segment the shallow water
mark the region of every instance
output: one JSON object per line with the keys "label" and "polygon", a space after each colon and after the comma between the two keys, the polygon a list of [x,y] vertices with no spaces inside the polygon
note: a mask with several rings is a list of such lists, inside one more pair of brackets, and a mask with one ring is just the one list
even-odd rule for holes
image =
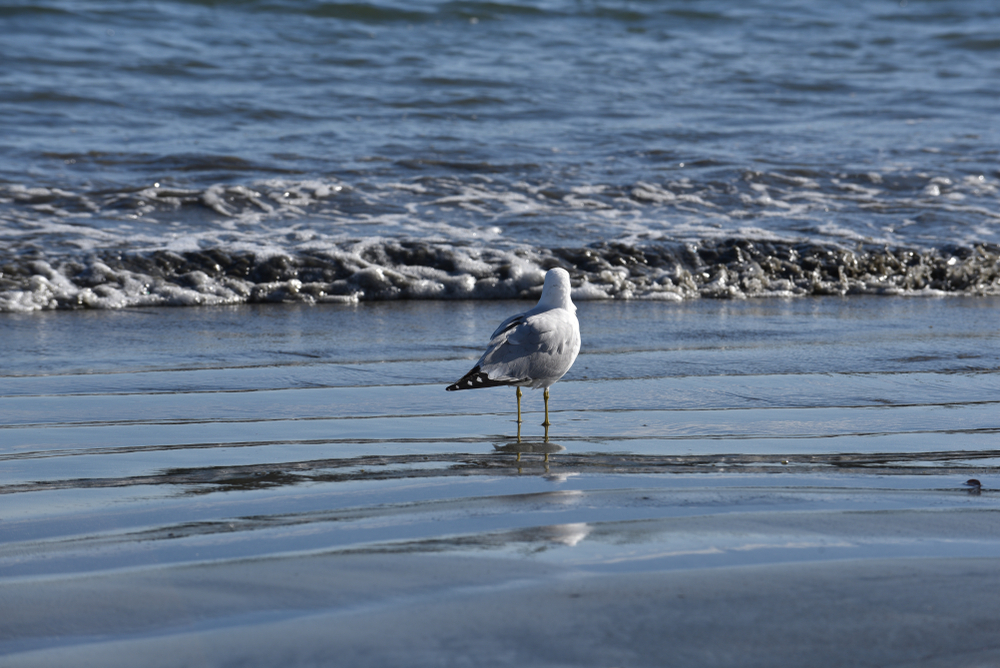
{"label": "shallow water", "polygon": [[[186,499],[225,499],[225,508],[241,507],[243,495],[308,499],[361,485],[376,499],[393,493],[397,481],[433,479],[432,489],[461,489],[467,477],[484,477],[501,490],[515,483],[510,474],[595,475],[609,474],[773,472],[822,475],[829,485],[842,473],[948,475],[928,485],[953,487],[993,469],[997,457],[998,335],[995,299],[884,300],[873,298],[721,303],[586,303],[579,308],[586,347],[569,375],[553,389],[549,462],[543,461],[540,393],[525,394],[524,454],[517,458],[512,392],[502,389],[443,395],[443,386],[465,371],[494,322],[519,303],[391,303],[360,306],[301,306],[131,310],[117,313],[67,312],[7,317],[5,335],[9,356],[2,383],[3,489],[8,520],[20,517],[29,539],[34,520],[59,523],[65,498],[90,514],[114,497],[113,516],[134,505],[140,517],[170,498],[180,525],[189,520]],[[172,524],[156,510],[156,527]],[[200,521],[224,519],[199,514]]]}
{"label": "shallow water", "polygon": [[[913,561],[943,560],[935,571],[948,591],[966,591],[961,574],[1000,557],[996,532],[1000,369],[996,298],[829,298],[727,302],[586,302],[579,309],[585,347],[572,371],[552,389],[552,424],[545,442],[539,392],[526,392],[522,443],[517,443],[513,393],[505,388],[447,394],[443,387],[467,370],[496,321],[525,302],[390,302],[355,305],[282,305],[7,314],[2,322],[7,361],[0,383],[1,590],[24,614],[0,619],[0,652],[14,665],[59,665],[83,654],[115,666],[141,654],[213,662],[240,657],[262,666],[279,646],[300,666],[333,649],[327,632],[306,631],[332,614],[397,615],[421,606],[501,611],[510,624],[531,596],[562,587],[613,587],[605,605],[619,605],[633,573],[645,578],[632,601],[649,601],[648,584],[673,577],[684,591],[707,570],[741,578],[751,590],[720,589],[717,611],[790,606],[772,599],[788,577],[832,578],[831,591],[853,591],[870,575],[886,586]],[[488,649],[455,649],[442,627],[410,621],[377,640],[356,632],[335,646],[356,648],[359,665],[375,665],[423,642],[446,643],[408,657],[419,665],[464,655],[488,665],[514,665]],[[804,594],[803,633],[831,624],[811,619],[839,598]],[[582,635],[522,648],[535,659],[551,651],[568,661]],[[930,592],[900,581],[889,601],[915,596],[942,611],[950,608]],[[652,643],[642,656],[658,656],[661,630],[646,638],[639,627],[630,645]],[[762,632],[755,623],[733,629],[731,642]],[[96,613],[82,603],[96,596],[115,604]],[[745,568],[773,568],[773,575],[736,576]],[[909,624],[884,615],[879,623],[897,631]],[[267,638],[270,649],[251,652],[251,638]],[[832,613],[840,626],[856,616],[842,610]],[[889,656],[907,656],[916,646],[891,649]],[[993,608],[963,607],[972,618]]]}

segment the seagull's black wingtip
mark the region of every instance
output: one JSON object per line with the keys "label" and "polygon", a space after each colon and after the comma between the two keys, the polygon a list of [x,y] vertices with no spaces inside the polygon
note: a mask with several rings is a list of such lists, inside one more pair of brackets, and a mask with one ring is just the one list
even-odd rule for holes
{"label": "seagull's black wingtip", "polygon": [[496,381],[489,378],[487,374],[480,371],[480,367],[476,366],[460,379],[446,388],[447,391],[454,391],[487,387],[506,386],[512,383],[508,381]]}

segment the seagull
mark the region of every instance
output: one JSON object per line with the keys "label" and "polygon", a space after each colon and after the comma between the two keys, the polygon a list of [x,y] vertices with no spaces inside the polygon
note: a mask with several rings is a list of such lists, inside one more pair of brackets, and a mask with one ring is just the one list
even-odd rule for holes
{"label": "seagull", "polygon": [[492,335],[486,351],[472,369],[460,379],[445,389],[451,391],[500,386],[515,386],[517,401],[517,424],[521,424],[521,387],[544,388],[545,418],[543,424],[546,428],[550,425],[548,409],[549,387],[559,380],[572,366],[580,350],[581,340],[575,306],[572,302],[570,276],[565,269],[555,268],[547,271],[541,296],[537,305],[528,311],[513,316],[502,322]]}

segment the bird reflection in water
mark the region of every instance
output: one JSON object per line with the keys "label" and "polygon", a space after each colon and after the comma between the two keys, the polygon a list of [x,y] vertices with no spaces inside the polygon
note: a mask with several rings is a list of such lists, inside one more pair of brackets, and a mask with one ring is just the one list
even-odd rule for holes
{"label": "bird reflection in water", "polygon": [[499,452],[512,453],[516,454],[516,461],[521,462],[521,454],[543,454],[545,463],[549,463],[549,455],[567,450],[564,446],[549,442],[549,425],[544,425],[544,434],[542,442],[523,441],[521,435],[521,424],[518,420],[517,427],[517,438],[516,442],[503,445],[495,445],[495,450]]}
{"label": "bird reflection in water", "polygon": [[521,454],[544,454],[544,461],[548,463],[550,454],[561,452],[567,449],[563,446],[548,441],[548,429],[547,426],[543,442],[533,441],[523,441],[520,437],[520,428],[518,431],[518,438],[516,442],[502,445],[494,445],[495,451],[516,454],[516,461],[521,461]]}

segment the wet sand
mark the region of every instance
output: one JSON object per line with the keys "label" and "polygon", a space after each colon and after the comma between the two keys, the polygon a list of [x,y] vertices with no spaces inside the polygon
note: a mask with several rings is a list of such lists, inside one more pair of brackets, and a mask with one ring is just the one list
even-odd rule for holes
{"label": "wet sand", "polygon": [[[366,555],[362,557],[318,557],[197,567],[60,584],[48,583],[25,598],[15,589],[9,603],[29,603],[21,624],[27,637],[41,624],[76,636],[76,643],[5,656],[5,666],[344,665],[540,665],[905,666],[995,665],[1000,657],[995,631],[1000,615],[994,601],[1000,575],[995,559],[920,559],[841,561],[594,575],[506,560],[410,557]],[[66,620],[65,608],[95,607],[93,614]],[[111,599],[118,616],[93,603]]]}
{"label": "wet sand", "polygon": [[512,390],[446,394],[442,386],[462,373],[508,304],[389,304],[352,308],[252,307],[22,315],[0,322],[12,353],[0,386],[0,600],[0,662],[4,665],[769,665],[989,665],[1000,659],[993,594],[1000,578],[997,477],[1000,331],[995,300],[837,300],[791,302],[581,305],[585,347],[572,373],[552,390],[553,426],[544,444],[540,393],[527,393],[522,445],[516,445]]}

